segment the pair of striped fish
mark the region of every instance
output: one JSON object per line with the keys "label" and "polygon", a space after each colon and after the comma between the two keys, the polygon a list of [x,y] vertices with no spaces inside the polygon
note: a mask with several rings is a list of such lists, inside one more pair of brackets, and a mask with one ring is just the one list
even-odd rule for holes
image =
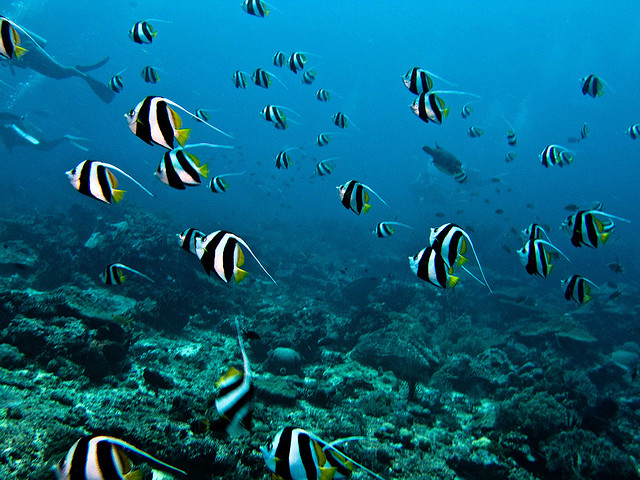
{"label": "pair of striped fish", "polygon": [[[525,242],[522,248],[517,251],[521,261],[529,275],[538,275],[546,279],[554,265],[551,262],[551,257],[547,249],[550,248],[556,251],[566,259],[570,261],[566,255],[551,243],[549,238],[544,228],[537,224],[531,223],[522,233],[525,238]],[[541,237],[546,237],[546,241]]]}
{"label": "pair of striped fish", "polygon": [[[459,265],[477,281],[485,286],[491,291],[487,281],[470,237],[462,228],[453,223],[446,223],[437,228],[432,228],[429,237],[430,246],[426,247],[413,257],[409,257],[410,268],[420,278],[440,288],[455,288],[460,278],[453,275],[455,266]],[[479,279],[463,265],[468,261],[464,256],[467,250],[470,245],[482,276],[483,280]]]}

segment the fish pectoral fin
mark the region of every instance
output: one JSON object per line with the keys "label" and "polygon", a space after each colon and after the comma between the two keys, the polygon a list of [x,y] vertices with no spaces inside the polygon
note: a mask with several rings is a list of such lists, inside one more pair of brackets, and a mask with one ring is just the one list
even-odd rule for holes
{"label": "fish pectoral fin", "polygon": [[184,146],[190,135],[191,129],[177,129],[176,132],[176,138],[178,142],[181,146]]}
{"label": "fish pectoral fin", "polygon": [[113,190],[112,193],[112,197],[115,202],[115,203],[119,203],[122,199],[124,195],[125,191],[123,190]]}
{"label": "fish pectoral fin", "polygon": [[454,288],[457,284],[459,280],[459,277],[458,277],[451,275],[449,278],[448,284],[450,288]]}
{"label": "fish pectoral fin", "polygon": [[237,284],[244,280],[248,274],[249,273],[239,268],[236,269],[235,279],[235,283]]}
{"label": "fish pectoral fin", "polygon": [[127,473],[129,474],[124,475],[125,480],[142,480],[143,476],[141,470],[137,470]]}
{"label": "fish pectoral fin", "polygon": [[337,467],[331,467],[327,468],[320,468],[320,475],[319,480],[332,480],[335,475],[337,471]]}

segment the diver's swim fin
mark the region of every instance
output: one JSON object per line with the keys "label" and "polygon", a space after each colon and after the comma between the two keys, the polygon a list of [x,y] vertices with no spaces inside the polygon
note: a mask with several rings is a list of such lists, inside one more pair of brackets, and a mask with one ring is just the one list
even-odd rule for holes
{"label": "diver's swim fin", "polygon": [[99,81],[85,73],[83,77],[93,91],[102,101],[106,103],[110,103],[115,97],[115,92],[108,88],[106,84]]}
{"label": "diver's swim fin", "polygon": [[86,65],[76,65],[75,68],[79,71],[85,73],[96,69],[104,65],[109,61],[110,57],[108,56],[94,64]]}

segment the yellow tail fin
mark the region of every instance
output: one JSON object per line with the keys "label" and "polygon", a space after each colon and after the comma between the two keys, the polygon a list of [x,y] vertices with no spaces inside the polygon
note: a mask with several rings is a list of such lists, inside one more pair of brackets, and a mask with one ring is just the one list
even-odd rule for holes
{"label": "yellow tail fin", "polygon": [[191,129],[178,129],[176,132],[176,138],[178,142],[181,146],[184,146],[190,135]]}
{"label": "yellow tail fin", "polygon": [[248,274],[249,273],[239,268],[236,269],[235,279],[235,283],[237,284],[244,280]]}
{"label": "yellow tail fin", "polygon": [[608,232],[604,233],[603,232],[600,236],[600,240],[603,245],[605,245],[610,235],[610,233]]}
{"label": "yellow tail fin", "polygon": [[23,54],[27,52],[28,50],[22,47],[16,45],[15,47],[14,45],[14,54],[16,58],[20,58]]}
{"label": "yellow tail fin", "polygon": [[123,190],[114,190],[116,189],[112,190],[112,197],[115,203],[119,203],[122,199],[124,195],[125,191]]}
{"label": "yellow tail fin", "polygon": [[459,280],[459,277],[454,276],[450,276],[449,279],[449,286],[450,288],[454,288],[457,284]]}

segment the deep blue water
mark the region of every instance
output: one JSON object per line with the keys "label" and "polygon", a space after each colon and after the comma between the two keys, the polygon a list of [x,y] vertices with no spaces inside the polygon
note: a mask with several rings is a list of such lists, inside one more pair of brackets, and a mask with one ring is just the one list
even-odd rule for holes
{"label": "deep blue water", "polygon": [[[615,7],[596,2],[423,2],[301,2],[274,0],[274,11],[265,19],[244,14],[238,2],[74,2],[62,1],[9,2],[2,14],[47,39],[47,51],[63,64],[90,64],[108,55],[109,63],[90,74],[104,82],[124,68],[125,89],[109,104],[102,103],[80,79],[53,80],[25,70],[0,69],[0,79],[16,88],[0,87],[2,110],[28,116],[49,139],[67,133],[91,139],[88,154],[66,144],[47,154],[22,147],[2,156],[0,183],[5,210],[67,211],[75,202],[97,212],[130,204],[168,215],[185,228],[192,226],[208,232],[224,227],[244,237],[260,257],[261,245],[278,243],[281,250],[340,256],[346,265],[363,264],[385,276],[390,271],[375,260],[387,256],[398,266],[392,273],[412,281],[406,258],[425,246],[428,230],[450,220],[473,230],[472,238],[494,289],[507,277],[521,279],[523,292],[558,289],[559,280],[573,273],[585,274],[597,283],[620,279],[606,265],[619,260],[626,268],[624,281],[634,285],[639,272],[633,264],[639,238],[637,207],[639,142],[621,133],[640,120],[637,79],[640,75],[640,11],[634,1],[617,2]],[[243,177],[230,178],[230,192],[215,196],[203,186],[178,192],[152,178],[164,148],[148,146],[130,132],[123,116],[147,95],[162,95],[189,109],[216,109],[210,123],[235,135],[232,141],[182,115],[185,126],[193,128],[190,141],[234,145],[232,151],[195,151],[215,174],[247,170]],[[454,95],[443,96],[452,112],[442,125],[424,124],[408,107],[415,97],[404,87],[400,76],[417,65],[456,83],[456,88],[482,96],[468,120],[460,117],[461,106],[471,98]],[[87,158],[113,163],[134,176],[156,194],[152,199],[124,178],[120,184],[127,192],[121,205],[108,206],[77,194],[63,173]],[[605,211],[632,220],[632,224],[618,224],[609,244],[598,250],[573,248],[559,226],[569,212],[562,209],[571,202],[587,208],[596,200],[604,203]],[[552,241],[573,259],[571,264],[559,260],[551,278],[541,280],[528,277],[514,252],[522,243],[509,229],[520,230],[534,221],[549,225]],[[354,178],[375,189],[391,205],[389,209],[373,198],[371,212],[358,217],[341,206],[335,187]],[[464,186],[429,165],[421,146],[437,142],[460,158],[470,174]],[[300,74],[272,66],[272,57],[277,50],[312,52],[306,67],[319,72],[313,85],[302,85]],[[251,72],[257,67],[267,68],[285,82],[287,90],[276,81],[268,91],[251,84],[246,90],[235,89],[230,78],[235,69]],[[280,132],[258,115],[267,103],[287,106],[300,113],[299,124]],[[576,152],[576,161],[565,168],[542,168],[537,155],[551,142],[567,146]],[[171,24],[151,22],[159,34],[151,45],[133,44],[126,33],[136,21],[151,18],[170,20]],[[337,110],[346,113],[358,128],[349,127],[321,149],[313,141],[321,131],[340,132],[330,121]],[[579,79],[594,72],[614,88],[597,99],[581,95]],[[395,220],[415,226],[415,232],[399,231],[392,239],[378,240],[369,232],[381,220]],[[518,134],[517,160],[505,164],[507,127],[501,117],[509,119]],[[295,145],[305,151],[292,153],[295,164],[288,171],[276,170],[273,159],[279,150]],[[339,155],[333,176],[313,177],[316,161]],[[145,84],[138,73],[147,64],[162,70],[157,85]],[[589,122],[591,136],[577,144],[567,144],[567,137],[579,135],[582,122]],[[341,95],[324,104],[313,97],[317,88],[328,88]],[[465,134],[470,125],[482,126],[486,135],[472,140]],[[462,282],[483,296],[487,292],[465,276]],[[265,259],[267,270],[279,260]]]}

